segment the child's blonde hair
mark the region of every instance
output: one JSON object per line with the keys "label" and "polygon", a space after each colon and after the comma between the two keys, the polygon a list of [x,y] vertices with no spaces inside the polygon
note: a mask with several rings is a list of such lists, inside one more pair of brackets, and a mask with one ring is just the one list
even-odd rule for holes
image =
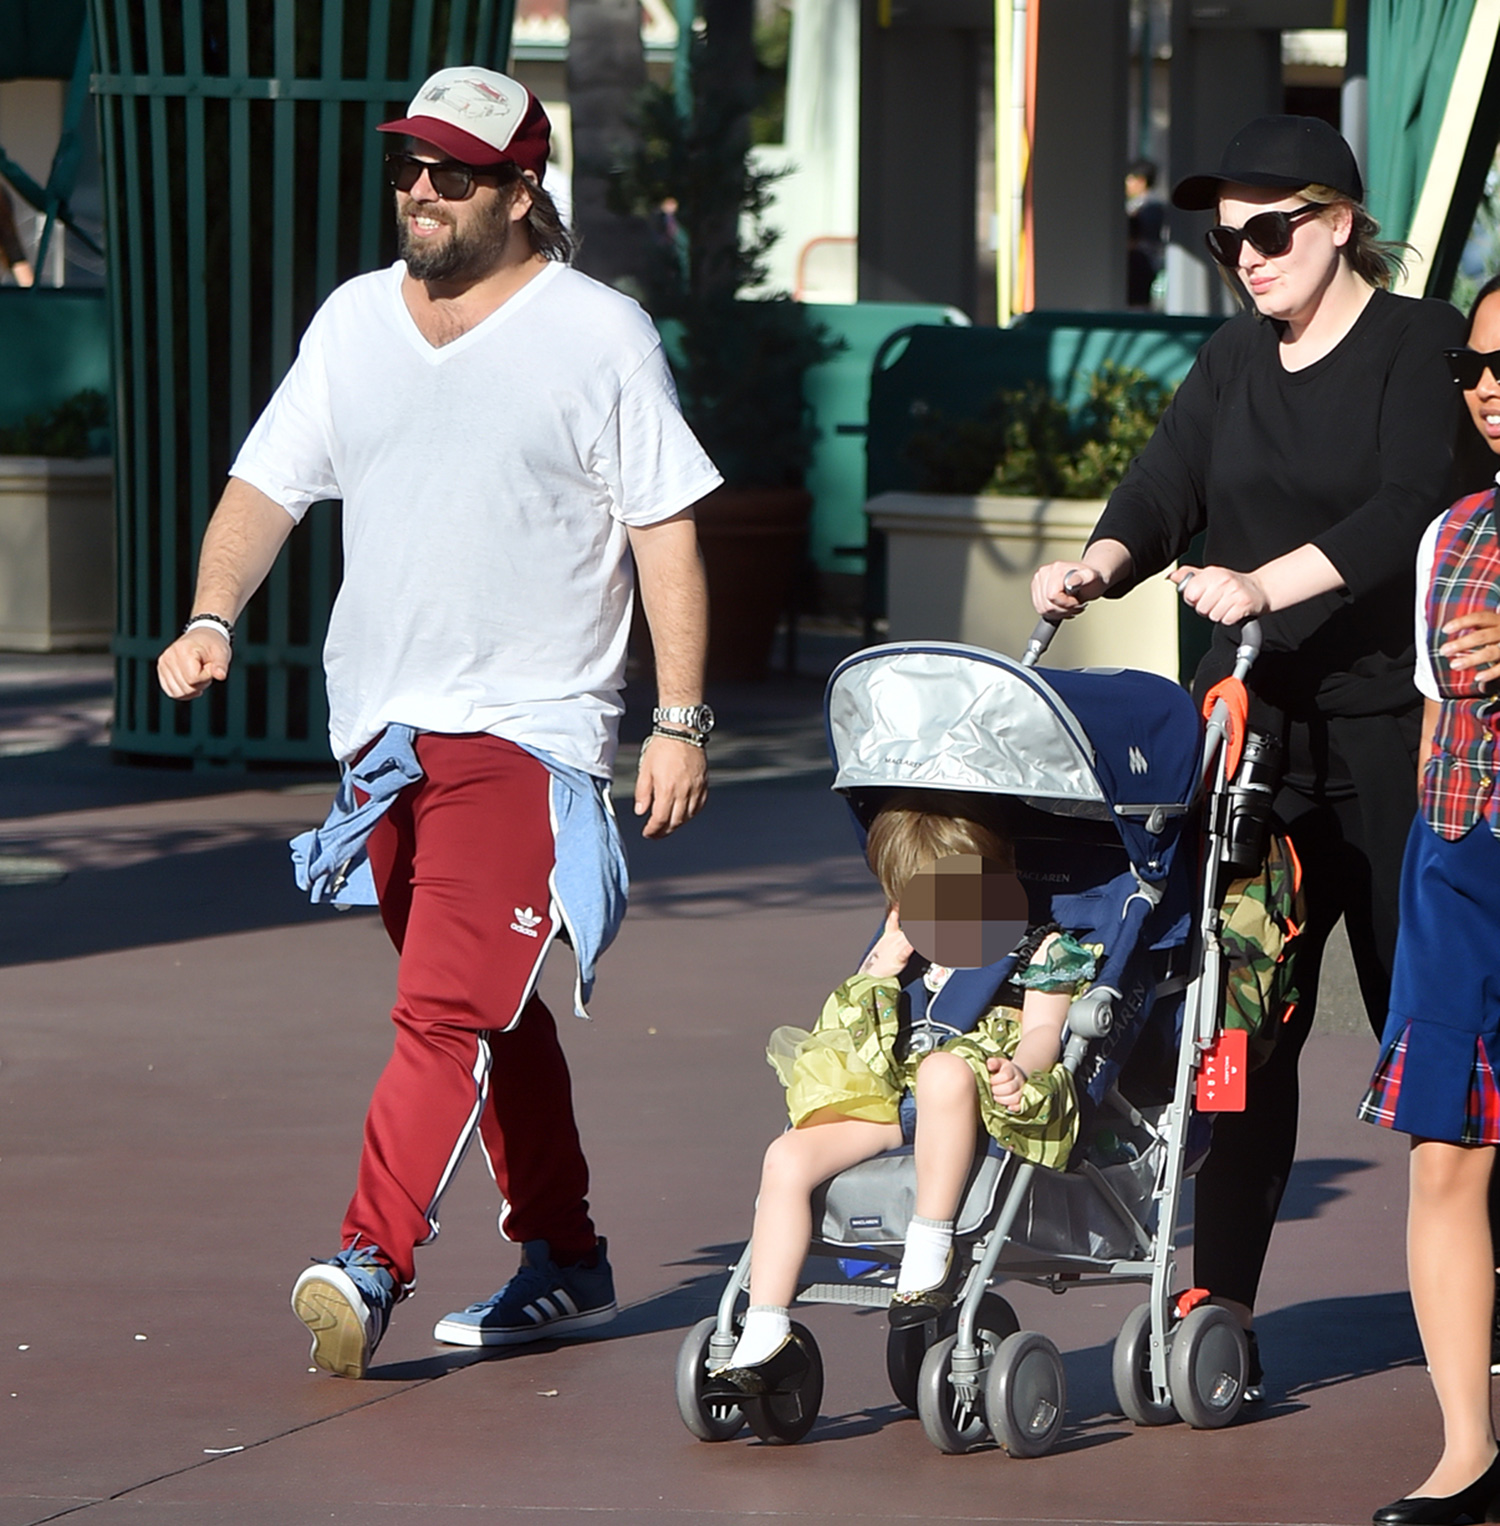
{"label": "child's blonde hair", "polygon": [[986,813],[983,798],[948,792],[910,792],[894,798],[880,809],[868,830],[866,856],[890,903],[894,907],[911,877],[940,858],[958,854],[975,854],[1002,864],[1008,870],[1014,870],[1014,847],[1000,832],[977,818]]}

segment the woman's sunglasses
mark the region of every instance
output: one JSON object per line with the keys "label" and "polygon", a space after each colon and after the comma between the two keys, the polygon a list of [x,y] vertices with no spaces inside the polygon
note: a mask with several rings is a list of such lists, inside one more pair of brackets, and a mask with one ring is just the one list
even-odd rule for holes
{"label": "woman's sunglasses", "polygon": [[1243,244],[1247,241],[1264,257],[1272,258],[1285,254],[1292,244],[1292,235],[1296,224],[1323,210],[1320,205],[1310,204],[1290,211],[1273,210],[1260,213],[1249,218],[1241,228],[1218,225],[1209,229],[1205,236],[1208,248],[1214,259],[1225,267],[1237,267]]}
{"label": "woman's sunglasses", "polygon": [[391,153],[384,156],[388,182],[395,190],[409,194],[425,171],[433,191],[444,200],[460,201],[468,198],[472,193],[476,177],[503,174],[509,167],[504,165],[476,168],[455,160],[427,161],[408,154]]}
{"label": "woman's sunglasses", "polygon": [[1500,381],[1500,351],[1479,352],[1466,348],[1454,349],[1445,349],[1444,353],[1454,382],[1465,391],[1477,388],[1487,368],[1493,377]]}

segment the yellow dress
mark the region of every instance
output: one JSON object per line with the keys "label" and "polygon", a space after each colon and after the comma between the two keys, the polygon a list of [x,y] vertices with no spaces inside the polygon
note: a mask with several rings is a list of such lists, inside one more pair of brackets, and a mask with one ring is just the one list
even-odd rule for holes
{"label": "yellow dress", "polygon": [[[766,1056],[787,1089],[788,1110],[794,1127],[825,1107],[868,1122],[898,1122],[902,1095],[912,1089],[922,1055],[897,1058],[899,979],[856,974],[831,993],[813,1031],[781,1026],[772,1033]],[[1023,1085],[1020,1110],[1013,1112],[994,1102],[986,1062],[996,1056],[1012,1058],[1021,1038],[1020,1011],[1012,1006],[991,1007],[969,1032],[949,1039],[937,1047],[963,1057],[975,1074],[982,1124],[993,1139],[1022,1158],[1054,1169],[1065,1166],[1078,1132],[1078,1106],[1071,1077],[1060,1063],[1031,1075]],[[1064,933],[1055,939],[1039,962],[1017,972],[1017,982],[1035,990],[1071,990],[1094,976],[1095,955]]]}

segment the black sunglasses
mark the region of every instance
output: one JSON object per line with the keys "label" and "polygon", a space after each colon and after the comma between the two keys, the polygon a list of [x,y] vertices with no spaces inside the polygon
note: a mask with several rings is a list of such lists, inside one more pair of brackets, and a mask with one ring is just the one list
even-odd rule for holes
{"label": "black sunglasses", "polygon": [[1487,368],[1493,377],[1500,381],[1500,351],[1478,352],[1468,348],[1444,349],[1444,353],[1454,382],[1465,391],[1477,388]]}
{"label": "black sunglasses", "polygon": [[460,201],[468,198],[472,193],[476,176],[502,176],[513,167],[504,164],[488,167],[476,168],[455,160],[427,161],[406,153],[391,153],[384,156],[389,185],[400,192],[409,193],[425,171],[433,191],[444,200]]}
{"label": "black sunglasses", "polygon": [[1272,258],[1285,254],[1290,247],[1294,225],[1323,210],[1319,204],[1309,204],[1291,211],[1271,210],[1249,217],[1241,229],[1219,224],[1209,229],[1205,236],[1210,253],[1220,264],[1232,268],[1238,265],[1243,243],[1247,241],[1264,257]]}

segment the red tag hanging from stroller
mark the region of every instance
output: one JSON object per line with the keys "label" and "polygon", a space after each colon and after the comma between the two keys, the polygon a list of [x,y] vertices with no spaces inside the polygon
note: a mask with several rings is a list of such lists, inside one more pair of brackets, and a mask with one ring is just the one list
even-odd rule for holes
{"label": "red tag hanging from stroller", "polygon": [[1205,1052],[1197,1077],[1195,1105],[1202,1112],[1243,1111],[1246,1105],[1246,1092],[1248,1033],[1243,1029],[1225,1029]]}

